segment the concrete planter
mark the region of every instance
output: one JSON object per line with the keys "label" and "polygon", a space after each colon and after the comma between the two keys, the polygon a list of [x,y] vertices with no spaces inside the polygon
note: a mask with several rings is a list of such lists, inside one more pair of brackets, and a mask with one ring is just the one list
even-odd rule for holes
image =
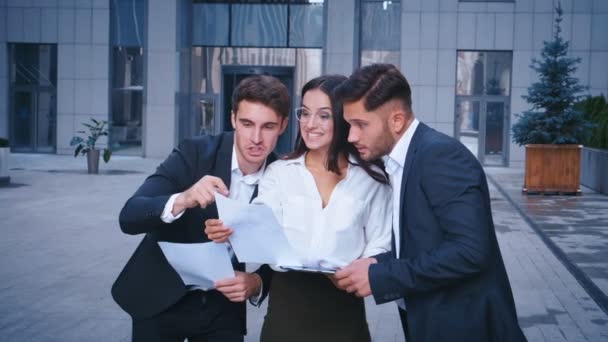
{"label": "concrete planter", "polygon": [[608,150],[597,149],[584,147],[582,150],[581,171],[581,184],[603,194],[608,194]]}
{"label": "concrete planter", "polygon": [[8,161],[10,153],[10,148],[8,147],[0,147],[0,184],[7,184],[10,182],[10,178],[8,174]]}

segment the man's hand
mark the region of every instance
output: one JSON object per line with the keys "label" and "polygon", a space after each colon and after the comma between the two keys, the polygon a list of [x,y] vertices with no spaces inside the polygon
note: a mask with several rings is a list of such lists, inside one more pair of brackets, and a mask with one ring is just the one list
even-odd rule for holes
{"label": "man's hand", "polygon": [[365,258],[363,259],[357,259],[347,266],[335,273],[335,278],[334,283],[339,288],[345,290],[350,293],[354,293],[359,297],[366,297],[371,295],[371,287],[370,287],[368,274],[370,265],[378,262],[375,258]]}
{"label": "man's hand", "polygon": [[173,207],[172,214],[175,216],[187,209],[199,206],[203,208],[214,202],[214,193],[218,192],[228,197],[229,192],[228,189],[221,179],[217,177],[207,175],[203,177],[196,183],[187,190],[179,195],[176,199]]}
{"label": "man's hand", "polygon": [[209,219],[205,221],[205,229],[204,231],[209,239],[217,243],[222,243],[227,241],[229,237],[232,233],[232,229],[223,225],[223,221],[219,219]]}
{"label": "man's hand", "polygon": [[233,302],[242,302],[246,300],[250,297],[259,294],[262,283],[261,277],[255,273],[250,273],[235,271],[236,275],[234,278],[225,279],[217,282],[215,284],[216,289]]}

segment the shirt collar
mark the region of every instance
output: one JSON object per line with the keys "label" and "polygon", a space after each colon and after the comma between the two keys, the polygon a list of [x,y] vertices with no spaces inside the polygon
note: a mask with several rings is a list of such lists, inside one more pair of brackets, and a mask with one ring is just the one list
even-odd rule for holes
{"label": "shirt collar", "polygon": [[266,165],[266,159],[258,171],[254,173],[247,175],[243,175],[243,174],[239,167],[235,144],[233,146],[231,162],[231,174],[241,176],[243,181],[244,182],[249,185],[253,185],[257,184],[263,175]]}
{"label": "shirt collar", "polygon": [[404,167],[405,161],[409,147],[415,131],[419,124],[419,120],[415,118],[414,119],[404,134],[400,138],[397,143],[393,148],[389,155],[384,157],[384,161],[387,167],[387,171],[389,174],[397,167]]}
{"label": "shirt collar", "polygon": [[[285,160],[287,165],[292,164],[300,164],[304,166],[305,166],[305,158],[307,151],[297,158]],[[347,166],[349,169],[352,164],[356,164],[356,160],[353,155],[349,154],[348,159],[349,162]]]}

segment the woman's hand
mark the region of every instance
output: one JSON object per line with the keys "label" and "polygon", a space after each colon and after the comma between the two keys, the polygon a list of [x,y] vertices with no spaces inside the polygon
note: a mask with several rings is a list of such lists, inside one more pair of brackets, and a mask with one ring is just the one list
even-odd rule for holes
{"label": "woman's hand", "polygon": [[217,243],[221,243],[226,242],[233,231],[228,227],[224,226],[222,221],[218,219],[209,219],[205,221],[205,229],[204,231],[209,239]]}

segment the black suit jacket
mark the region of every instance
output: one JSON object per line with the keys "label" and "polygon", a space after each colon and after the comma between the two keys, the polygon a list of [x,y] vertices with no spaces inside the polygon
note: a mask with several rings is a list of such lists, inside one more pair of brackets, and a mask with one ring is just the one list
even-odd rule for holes
{"label": "black suit jacket", "polygon": [[409,333],[413,341],[526,341],[518,324],[512,292],[497,242],[492,217],[488,187],[483,169],[475,157],[459,142],[420,123],[413,136],[405,161],[401,189],[393,189],[401,192],[400,227],[400,251],[398,257],[392,252],[378,255],[378,264],[370,265],[369,276],[372,292],[377,304],[402,298],[406,301]]}
{"label": "black suit jacket", "polygon": [[[120,226],[123,232],[130,234],[145,234],[144,238],[113,285],[112,294],[116,302],[135,319],[146,318],[160,313],[181,299],[189,291],[179,276],[166,259],[156,241],[165,241],[183,243],[197,243],[209,241],[204,231],[204,220],[218,217],[216,204],[212,204],[203,209],[196,207],[185,211],[182,217],[170,224],[164,223],[160,218],[168,198],[173,194],[185,191],[205,175],[212,175],[220,178],[230,188],[231,165],[234,133],[224,133],[217,136],[204,136],[183,141],[144,183],[126,203],[119,216]],[[258,270],[264,284],[261,300],[267,295],[272,271],[267,265]],[[243,313],[243,328],[245,323],[245,304],[236,306]],[[236,307],[227,303],[227,311]],[[238,270],[244,270],[244,265],[239,263]],[[272,162],[275,156],[270,156],[268,162]]]}

